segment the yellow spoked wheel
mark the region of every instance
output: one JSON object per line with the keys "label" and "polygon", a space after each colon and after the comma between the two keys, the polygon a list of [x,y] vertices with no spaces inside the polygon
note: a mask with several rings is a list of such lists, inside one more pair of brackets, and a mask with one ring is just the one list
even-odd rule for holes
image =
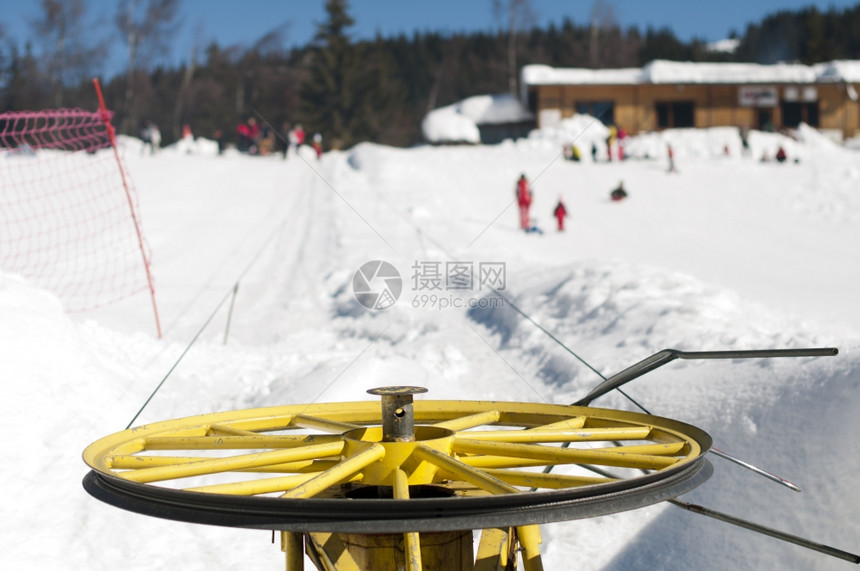
{"label": "yellow spoked wheel", "polygon": [[657,416],[587,407],[514,402],[413,400],[413,395],[425,391],[415,387],[387,387],[370,391],[383,401],[291,405],[202,415],[140,426],[102,438],[85,449],[84,460],[92,469],[83,482],[88,492],[103,501],[137,512],[176,520],[231,526],[309,532],[392,533],[472,529],[533,524],[595,516],[641,507],[680,495],[705,481],[712,470],[704,456],[711,444],[710,436],[693,426]]}

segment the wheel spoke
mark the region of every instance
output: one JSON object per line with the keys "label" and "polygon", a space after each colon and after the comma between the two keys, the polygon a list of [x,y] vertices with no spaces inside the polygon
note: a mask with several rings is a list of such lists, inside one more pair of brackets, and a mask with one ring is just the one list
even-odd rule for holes
{"label": "wheel spoke", "polygon": [[359,425],[301,414],[295,416],[292,423],[293,425],[308,428],[316,428],[331,433],[340,434],[347,431],[356,429],[362,427]]}
{"label": "wheel spoke", "polygon": [[256,434],[252,436],[238,436],[234,435],[218,436],[159,436],[145,437],[144,442],[144,450],[208,450],[221,449],[225,450],[287,448],[293,448],[311,445],[337,442],[341,440],[339,435],[276,435]]}
{"label": "wheel spoke", "polygon": [[518,489],[486,473],[472,468],[447,455],[420,444],[414,451],[414,456],[435,465],[441,470],[472,484],[492,494],[518,493]]}
{"label": "wheel spoke", "polygon": [[502,414],[497,410],[485,411],[487,412],[478,413],[440,422],[433,424],[434,427],[445,428],[455,431],[460,431],[479,426],[493,424],[497,422]]}
{"label": "wheel spoke", "polygon": [[561,489],[606,483],[614,480],[605,477],[583,476],[552,474],[546,474],[539,472],[533,472],[506,470],[489,469],[484,472],[514,486],[536,488]]}
{"label": "wheel spoke", "polygon": [[308,446],[296,449],[290,449],[203,460],[191,463],[157,467],[118,473],[121,478],[140,483],[148,483],[239,470],[276,464],[286,462],[312,459],[336,455],[340,453],[344,446],[344,442],[333,442],[326,444]]}
{"label": "wheel spoke", "polygon": [[347,480],[370,464],[384,457],[385,453],[384,447],[377,443],[371,445],[365,450],[343,461],[337,465],[321,473],[301,486],[295,488],[284,494],[283,498],[307,498],[315,496],[327,488]]}
{"label": "wheel spoke", "polygon": [[580,415],[581,416],[576,416],[560,421],[533,427],[528,429],[529,431],[538,430],[577,429],[582,428],[585,424],[588,417]]}
{"label": "wheel spoke", "polygon": [[252,436],[258,436],[258,433],[250,430],[241,429],[226,425],[220,424],[211,424],[207,432],[207,436],[216,435]]}
{"label": "wheel spoke", "polygon": [[486,470],[491,469],[521,468],[543,466],[565,463],[560,461],[556,462],[546,460],[508,456],[478,455],[464,455],[457,457],[461,462],[473,468]]}
{"label": "wheel spoke", "polygon": [[[186,457],[172,456],[117,455],[108,457],[108,464],[111,469],[124,470],[137,470],[141,469],[191,463],[203,460],[213,460],[217,457],[204,457],[190,456]],[[237,471],[248,472],[295,473],[321,472],[335,465],[340,460],[319,460],[316,459],[285,463],[280,463],[243,469]]]}
{"label": "wheel spoke", "polygon": [[303,484],[315,476],[315,474],[301,474],[296,475],[237,482],[195,487],[185,489],[186,491],[218,494],[241,495],[256,495],[277,492],[283,492],[294,488],[299,485]]}
{"label": "wheel spoke", "polygon": [[459,434],[458,437],[486,441],[498,441],[515,443],[561,442],[574,442],[620,440],[639,440],[646,439],[651,431],[650,427],[633,427],[629,428],[603,428],[570,430],[537,428],[526,430],[475,431]]}
{"label": "wheel spoke", "polygon": [[561,463],[586,463],[611,466],[647,469],[661,469],[675,464],[679,458],[654,455],[619,452],[617,448],[597,449],[579,449],[551,447],[527,444],[513,444],[494,442],[486,442],[459,438],[454,441],[454,451],[475,454],[486,454],[545,460]]}

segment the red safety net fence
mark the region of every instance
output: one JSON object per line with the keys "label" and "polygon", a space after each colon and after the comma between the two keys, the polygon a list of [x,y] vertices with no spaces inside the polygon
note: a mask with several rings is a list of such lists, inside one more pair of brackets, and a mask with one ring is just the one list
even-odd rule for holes
{"label": "red safety net fence", "polygon": [[150,251],[142,235],[137,196],[115,143],[109,113],[105,110],[94,112],[77,109],[55,109],[32,112],[8,112],[0,114],[0,271],[22,275],[32,283],[55,293],[68,311],[81,311],[103,306],[148,289],[154,295],[150,267]]}

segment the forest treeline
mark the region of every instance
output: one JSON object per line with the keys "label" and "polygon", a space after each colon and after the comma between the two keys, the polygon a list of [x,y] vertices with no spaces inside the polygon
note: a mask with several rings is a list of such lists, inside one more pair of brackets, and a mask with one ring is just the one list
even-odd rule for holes
{"label": "forest treeline", "polygon": [[[285,49],[282,29],[266,33],[250,47],[210,44],[183,67],[171,68],[154,64],[178,29],[179,0],[140,0],[116,11],[115,29],[127,36],[128,64],[125,73],[102,81],[102,88],[119,132],[137,136],[141,123],[148,118],[160,126],[166,144],[180,137],[183,125],[190,125],[195,135],[211,138],[221,129],[228,142],[234,139],[236,125],[253,115],[280,132],[290,123],[302,123],[307,132],[323,134],[326,146],[347,147],[364,140],[403,147],[421,141],[420,122],[429,110],[475,95],[503,93],[516,89],[518,70],[525,64],[595,68],[639,67],[655,59],[768,63],[795,61],[809,64],[836,59],[860,59],[860,3],[850,8],[821,11],[816,8],[775,12],[732,36],[738,43],[734,52],[711,51],[703,40],[682,41],[669,29],[620,28],[610,10],[582,25],[568,19],[545,27],[528,26],[517,10],[529,7],[526,0],[495,1],[509,11],[508,24],[495,31],[463,33],[426,32],[356,41],[351,38],[352,19],[348,0],[326,0],[326,16],[309,45]],[[91,41],[83,24],[87,0],[40,0],[45,17],[30,25],[48,47],[37,54],[31,45],[16,46],[0,31],[0,110],[31,110],[55,107],[96,108],[96,99],[90,71],[105,57],[106,44]]]}

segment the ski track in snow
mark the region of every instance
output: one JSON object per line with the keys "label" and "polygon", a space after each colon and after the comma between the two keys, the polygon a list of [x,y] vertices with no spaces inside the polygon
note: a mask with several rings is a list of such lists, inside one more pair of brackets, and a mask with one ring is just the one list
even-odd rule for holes
{"label": "ski track in snow", "polygon": [[[135,515],[93,500],[81,488],[83,448],[95,439],[124,428],[210,315],[210,325],[134,424],[221,410],[292,403],[365,400],[370,387],[395,384],[425,385],[431,398],[570,403],[600,382],[597,375],[509,308],[479,309],[426,307],[414,281],[415,266],[427,262],[503,262],[507,271],[504,295],[607,377],[664,348],[699,350],[839,346],[836,358],[674,362],[625,387],[627,392],[654,413],[698,425],[712,434],[716,447],[799,483],[804,493],[796,494],[716,457],[714,478],[682,498],[856,553],[860,528],[854,513],[857,500],[860,359],[858,355],[858,180],[857,153],[834,146],[807,129],[799,142],[773,134],[752,133],[754,158],[782,143],[799,164],[775,165],[740,157],[736,130],[676,131],[633,138],[628,151],[635,157],[622,164],[591,164],[585,144],[601,130],[573,122],[556,132],[537,132],[528,140],[488,147],[394,149],[368,144],[317,158],[214,156],[201,147],[190,154],[169,148],[157,157],[141,156],[135,140],[125,139],[126,159],[140,196],[144,230],[152,249],[165,340],[155,340],[149,301],[141,295],[86,314],[66,315],[56,298],[16,277],[0,273],[0,364],[7,391],[0,422],[7,434],[29,433],[32,438],[13,438],[2,477],[3,503],[16,516],[3,518],[0,529],[9,546],[0,557],[3,569],[61,568],[198,569],[281,568],[282,556],[266,532],[196,526]],[[627,513],[543,526],[545,569],[844,569],[843,563],[662,504]],[[404,277],[402,298],[390,309],[371,313],[357,304],[351,292],[353,274],[362,263],[376,259],[392,262]],[[522,171],[534,182],[534,216],[544,236],[516,232],[512,183]],[[573,165],[558,158],[561,143],[579,136],[587,162]],[[571,213],[567,233],[555,233],[550,212],[561,195]],[[492,299],[492,290],[443,293],[447,300]],[[625,203],[610,203],[607,191],[623,179],[631,195]],[[668,174],[663,157],[666,140],[674,144],[679,173]],[[594,405],[633,409],[622,396],[610,393]],[[227,332],[227,307],[234,307]]]}

